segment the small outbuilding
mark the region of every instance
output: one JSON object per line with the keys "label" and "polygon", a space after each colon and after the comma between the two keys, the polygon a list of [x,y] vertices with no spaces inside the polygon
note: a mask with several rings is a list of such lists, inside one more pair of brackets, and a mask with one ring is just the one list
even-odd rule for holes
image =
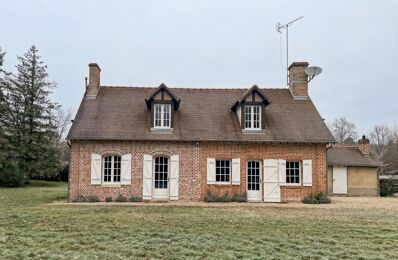
{"label": "small outbuilding", "polygon": [[358,144],[342,145],[332,145],[327,151],[327,161],[328,165],[327,176],[327,187],[328,195],[364,196],[379,196],[379,187],[378,168],[381,164],[371,156],[369,150],[369,139],[362,135],[362,139],[358,140]]}

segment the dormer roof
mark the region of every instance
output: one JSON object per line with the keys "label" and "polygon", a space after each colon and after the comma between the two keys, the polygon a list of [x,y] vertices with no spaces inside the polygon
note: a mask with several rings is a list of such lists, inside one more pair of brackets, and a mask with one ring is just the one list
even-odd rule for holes
{"label": "dormer roof", "polygon": [[161,95],[161,100],[164,100],[164,94],[166,93],[171,99],[171,100],[174,104],[174,110],[177,110],[179,107],[180,103],[180,99],[163,83],[162,82],[146,99],[145,97],[146,106],[147,104],[147,109],[150,110],[152,106],[153,101],[154,101],[156,96],[160,93]]}
{"label": "dormer roof", "polygon": [[271,102],[269,98],[263,93],[257,85],[254,85],[244,93],[239,100],[236,101],[231,108],[232,111],[236,111],[237,106],[247,102],[248,97],[252,97],[251,101],[255,102],[256,98],[256,94],[257,95],[259,96],[261,100],[260,102],[266,106],[268,106]]}

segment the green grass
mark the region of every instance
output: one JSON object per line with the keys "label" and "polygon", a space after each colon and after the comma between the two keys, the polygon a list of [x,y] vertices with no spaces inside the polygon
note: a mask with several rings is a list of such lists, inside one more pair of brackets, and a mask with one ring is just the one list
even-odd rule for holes
{"label": "green grass", "polygon": [[270,259],[275,258],[328,259],[354,258],[361,259],[392,259],[398,257],[398,199],[396,208],[376,209],[369,208],[361,209],[338,208],[330,209],[323,206],[310,207],[272,206],[241,206],[237,207],[221,206],[195,207],[191,206],[153,205],[136,206],[130,205],[51,205],[51,201],[66,200],[67,184],[33,181],[27,188],[0,188],[0,259],[22,259],[26,258],[47,259],[114,259],[137,258],[214,258],[223,259],[246,258]]}

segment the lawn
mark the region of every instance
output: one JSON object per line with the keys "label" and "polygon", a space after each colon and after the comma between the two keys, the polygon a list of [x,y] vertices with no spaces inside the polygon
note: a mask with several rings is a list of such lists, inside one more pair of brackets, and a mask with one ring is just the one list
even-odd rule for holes
{"label": "lawn", "polygon": [[343,258],[376,259],[392,259],[398,257],[398,199],[386,198],[370,199],[370,204],[363,199],[340,200],[330,205],[314,205],[292,204],[278,205],[250,204],[204,204],[196,206],[172,205],[165,203],[153,205],[135,205],[130,203],[122,205],[99,204],[75,205],[68,205],[52,202],[66,200],[67,185],[62,183],[40,182],[36,181],[24,188],[14,189],[0,189],[0,259],[34,258],[39,259],[94,259],[157,258],[216,258],[220,259],[247,258],[266,258],[339,259]]}

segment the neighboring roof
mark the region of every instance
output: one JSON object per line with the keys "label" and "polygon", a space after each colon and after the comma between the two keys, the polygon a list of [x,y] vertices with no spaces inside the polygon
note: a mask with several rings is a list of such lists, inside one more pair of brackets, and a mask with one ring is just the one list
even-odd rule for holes
{"label": "neighboring roof", "polygon": [[377,167],[381,165],[381,164],[369,155],[365,155],[361,152],[357,146],[333,146],[327,150],[327,161],[328,165],[333,166],[352,166],[373,167]]}
{"label": "neighboring roof", "polygon": [[181,100],[179,110],[174,111],[174,132],[166,134],[151,132],[151,112],[145,104],[145,99],[154,92],[157,88],[125,87],[101,87],[95,100],[91,99],[83,99],[67,138],[71,140],[169,140],[192,141],[235,141],[317,143],[325,143],[336,142],[310,99],[306,100],[294,100],[288,89],[259,89],[272,103],[265,110],[265,131],[260,133],[242,133],[238,118],[235,112],[230,110],[233,103],[240,99],[247,89],[209,89],[187,88],[169,88],[171,92]]}

